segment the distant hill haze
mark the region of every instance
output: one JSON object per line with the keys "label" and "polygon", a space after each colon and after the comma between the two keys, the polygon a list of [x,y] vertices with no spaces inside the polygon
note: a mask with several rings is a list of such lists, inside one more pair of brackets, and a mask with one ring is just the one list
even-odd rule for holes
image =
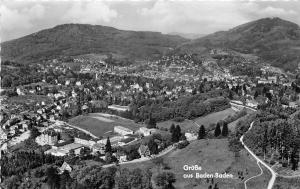
{"label": "distant hill haze", "polygon": [[300,29],[297,24],[277,18],[264,18],[238,26],[227,31],[222,31],[214,33],[192,41],[177,48],[181,51],[199,53],[206,51],[212,48],[225,48],[245,53],[249,53],[257,55],[275,66],[283,68],[286,70],[294,70],[300,62]]}
{"label": "distant hill haze", "polygon": [[2,43],[2,50],[1,55],[4,60],[24,61],[33,62],[49,58],[54,58],[60,56],[72,56],[93,53],[98,54],[112,53],[127,57],[144,59],[155,56],[158,56],[166,52],[171,50],[180,44],[189,41],[179,36],[169,35],[165,35],[158,32],[150,32],[128,31],[120,30],[110,27],[96,25],[78,24],[64,24],[53,28],[40,31],[21,38]]}
{"label": "distant hill haze", "polygon": [[177,35],[187,39],[195,39],[203,37],[207,35],[208,34],[204,34],[190,33],[182,33],[176,32],[172,32],[167,34],[173,35]]}
{"label": "distant hill haze", "polygon": [[284,69],[289,70],[294,70],[300,62],[300,29],[297,24],[277,18],[264,18],[241,25],[227,31],[220,31],[197,39],[191,40],[178,35],[168,35],[157,32],[144,32],[119,30],[111,27],[81,24],[66,24],[57,26],[53,28],[44,30],[21,38],[2,43],[2,50],[1,54],[3,60],[13,60],[21,62],[32,62],[50,58],[55,58],[59,56],[73,56],[93,53],[98,54],[112,53],[136,59],[146,59],[152,57],[158,57],[165,53],[174,50],[179,53],[186,52],[201,54],[208,51],[213,48],[225,48],[240,52],[253,54],[257,55],[267,62]]}

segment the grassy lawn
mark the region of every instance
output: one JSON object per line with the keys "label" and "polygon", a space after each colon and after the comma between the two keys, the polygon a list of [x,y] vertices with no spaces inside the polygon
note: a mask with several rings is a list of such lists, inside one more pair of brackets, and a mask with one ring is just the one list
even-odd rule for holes
{"label": "grassy lawn", "polygon": [[199,125],[203,125],[207,128],[208,128],[210,124],[216,123],[221,120],[223,120],[227,117],[231,115],[234,115],[235,113],[235,111],[233,109],[229,108],[228,109],[221,111],[209,114],[205,116],[197,118],[196,120],[195,118],[195,123],[196,121]]}
{"label": "grassy lawn", "polygon": [[69,121],[70,124],[74,125],[86,130],[99,137],[109,135],[114,128],[114,126],[122,126],[130,129],[134,131],[141,127],[142,125],[134,123],[132,120],[124,119],[114,116],[109,117],[105,116],[101,116],[100,114],[94,113],[93,114],[83,115],[78,116],[71,119]]}
{"label": "grassy lawn", "polygon": [[181,129],[185,132],[190,130],[191,129],[196,128],[196,127],[195,123],[191,120],[190,120],[187,119],[182,122],[178,122],[170,120],[157,123],[157,127],[160,128],[165,128],[169,129],[172,124],[176,125],[180,125]]}
{"label": "grassy lawn", "polygon": [[[264,173],[263,175],[256,177],[252,179],[248,182],[247,183],[247,188],[252,189],[260,189],[267,188],[269,181],[271,178],[271,174],[267,168],[265,168],[262,164],[261,166]],[[277,187],[272,187],[275,188]]]}
{"label": "grassy lawn", "polygon": [[233,109],[229,108],[227,109],[222,111],[216,112],[197,118],[193,121],[194,120],[186,120],[182,122],[178,122],[170,120],[162,122],[157,123],[157,126],[160,128],[165,128],[169,129],[173,122],[176,125],[180,125],[181,129],[186,132],[187,131],[198,131],[198,127],[199,128],[194,122],[194,121],[201,125],[203,124],[206,128],[208,128],[210,124],[216,123],[221,120],[225,119],[227,116],[236,114],[235,113],[235,111]]}
{"label": "grassy lawn", "polygon": [[[256,175],[260,173],[260,170],[257,165],[255,160],[250,157],[245,151],[241,151],[237,157],[228,149],[228,143],[227,139],[211,139],[209,140],[198,140],[193,142],[184,149],[174,151],[164,156],[164,161],[170,168],[170,170],[165,170],[173,172],[176,176],[175,188],[188,189],[207,189],[212,180],[210,180],[208,184],[206,179],[192,178],[183,178],[183,174],[188,173],[195,174],[196,172],[203,173],[219,173],[221,174],[226,172],[233,175],[233,178],[214,179],[214,183],[218,183],[219,188],[226,188],[244,189],[244,181],[248,178]],[[161,171],[152,161],[149,161],[140,163],[125,165],[121,165],[121,167],[134,168],[138,167],[141,168],[146,168],[151,167],[154,175]],[[255,187],[262,189],[268,182],[268,175],[263,174],[260,178],[255,179]],[[202,171],[187,171],[183,170],[183,165],[198,165],[202,167]],[[242,171],[244,176],[244,180],[238,178],[238,172]]]}

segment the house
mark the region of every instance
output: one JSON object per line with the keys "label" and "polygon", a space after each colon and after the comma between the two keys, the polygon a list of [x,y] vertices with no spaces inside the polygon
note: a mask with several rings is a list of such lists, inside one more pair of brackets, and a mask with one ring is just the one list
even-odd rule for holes
{"label": "house", "polygon": [[156,132],[158,130],[156,129],[152,128],[154,129],[149,129],[145,127],[141,127],[141,129],[140,127],[138,131],[135,132],[142,134],[144,136],[148,136]]}
{"label": "house", "polygon": [[99,152],[101,154],[105,154],[105,144],[101,143],[97,143],[93,145],[92,148],[92,153],[96,153]]}
{"label": "house", "polygon": [[117,159],[118,159],[120,163],[122,162],[126,162],[127,160],[127,156],[124,152],[120,151],[117,151],[116,155],[115,155]]}
{"label": "house", "polygon": [[25,95],[24,90],[20,88],[17,88],[16,91],[18,95]]}
{"label": "house", "polygon": [[257,108],[258,104],[258,102],[254,100],[248,100],[247,98],[246,103],[246,105],[252,107],[253,108]]}
{"label": "house", "polygon": [[143,145],[143,144],[139,147],[138,152],[139,153],[141,157],[149,157],[151,155],[150,152],[149,147],[147,145]]}
{"label": "house", "polygon": [[58,167],[58,171],[60,175],[61,174],[65,171],[71,172],[72,170],[71,166],[67,163],[65,161],[59,169]]}
{"label": "house", "polygon": [[289,107],[293,108],[297,108],[298,106],[297,102],[289,102]]}
{"label": "house", "polygon": [[115,126],[114,128],[114,132],[119,134],[124,135],[132,134],[135,133],[131,130],[127,128],[120,126]]}
{"label": "house", "polygon": [[193,133],[186,132],[185,135],[186,139],[189,141],[196,140],[197,139],[197,135]]}
{"label": "house", "polygon": [[77,81],[76,84],[77,86],[81,86],[81,81]]}
{"label": "house", "polygon": [[66,80],[65,85],[70,85],[70,80]]}

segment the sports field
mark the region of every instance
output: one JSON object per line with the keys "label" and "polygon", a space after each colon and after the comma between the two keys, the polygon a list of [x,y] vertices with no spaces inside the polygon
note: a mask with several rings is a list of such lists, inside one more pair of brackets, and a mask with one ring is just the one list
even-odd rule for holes
{"label": "sports field", "polygon": [[112,133],[115,126],[121,126],[125,127],[134,131],[141,127],[142,125],[135,123],[131,120],[108,114],[94,113],[90,113],[92,114],[85,115],[81,115],[73,118],[69,120],[70,124],[74,125],[86,130],[99,137],[110,135]]}

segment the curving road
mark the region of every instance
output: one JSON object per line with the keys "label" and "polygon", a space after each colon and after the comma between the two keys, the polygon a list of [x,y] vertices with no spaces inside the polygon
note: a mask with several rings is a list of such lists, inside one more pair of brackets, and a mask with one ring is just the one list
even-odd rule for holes
{"label": "curving road", "polygon": [[[257,160],[257,163],[261,163],[264,166],[271,172],[272,176],[268,184],[268,185],[267,189],[272,189],[273,186],[275,182],[277,174],[274,170],[263,161],[255,155],[255,153],[248,148],[245,144],[243,140],[244,136],[245,135],[241,136],[240,141],[245,149]],[[250,125],[250,126],[247,132],[252,129],[253,125],[254,122],[253,121]],[[247,189],[246,184],[245,182],[245,189]]]}

